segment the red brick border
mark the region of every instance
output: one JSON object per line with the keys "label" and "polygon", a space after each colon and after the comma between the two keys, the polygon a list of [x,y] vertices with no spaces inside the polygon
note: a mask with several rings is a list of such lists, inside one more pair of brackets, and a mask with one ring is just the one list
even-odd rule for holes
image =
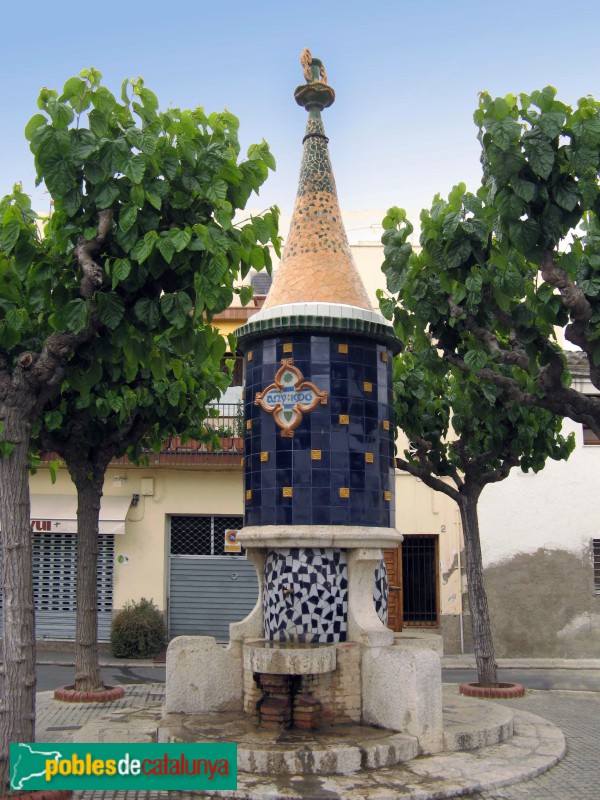
{"label": "red brick border", "polygon": [[81,691],[75,690],[74,685],[57,688],[54,692],[54,699],[62,702],[79,703],[93,702],[100,703],[110,702],[124,697],[124,687],[120,686],[106,686],[103,688],[90,691]]}
{"label": "red brick border", "polygon": [[16,791],[9,794],[0,796],[0,800],[14,800],[14,798],[18,798],[18,800],[67,800],[73,796],[73,790],[40,790],[38,791],[22,792]]}
{"label": "red brick border", "polygon": [[525,694],[525,687],[517,683],[500,683],[496,686],[481,686],[475,682],[473,683],[464,683],[460,685],[459,690],[460,694],[471,697],[484,698],[506,699],[523,697]]}

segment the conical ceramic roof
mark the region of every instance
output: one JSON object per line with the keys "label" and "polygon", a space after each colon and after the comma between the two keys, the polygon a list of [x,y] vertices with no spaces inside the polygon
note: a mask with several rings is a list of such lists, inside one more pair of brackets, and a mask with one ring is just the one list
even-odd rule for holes
{"label": "conical ceramic roof", "polygon": [[372,307],[354,262],[342,221],[328,148],[328,142],[321,118],[321,109],[333,103],[334,91],[327,85],[321,63],[318,59],[312,59],[309,55],[311,69],[305,73],[310,82],[297,88],[295,94],[297,102],[309,110],[297,195],[289,233],[280,264],[264,304],[263,309],[294,303],[317,302],[339,303],[367,309]]}

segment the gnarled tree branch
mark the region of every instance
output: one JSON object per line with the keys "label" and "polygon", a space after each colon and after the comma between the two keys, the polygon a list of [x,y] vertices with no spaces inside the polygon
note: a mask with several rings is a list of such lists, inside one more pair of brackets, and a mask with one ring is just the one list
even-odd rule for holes
{"label": "gnarled tree branch", "polygon": [[98,212],[99,221],[97,236],[88,241],[81,235],[74,252],[78,262],[84,274],[81,284],[81,295],[86,299],[91,298],[97,288],[102,285],[104,278],[104,268],[94,260],[94,256],[101,248],[112,225],[113,213],[111,209],[105,209]]}

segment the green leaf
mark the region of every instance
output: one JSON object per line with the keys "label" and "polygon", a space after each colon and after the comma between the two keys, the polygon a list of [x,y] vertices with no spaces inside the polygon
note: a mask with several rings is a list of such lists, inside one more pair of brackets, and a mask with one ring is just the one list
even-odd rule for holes
{"label": "green leaf", "polygon": [[186,228],[182,230],[178,229],[172,229],[169,233],[169,239],[177,252],[181,252],[186,249],[190,242],[192,237],[191,229]]}
{"label": "green leaf", "polygon": [[159,251],[167,263],[170,264],[174,255],[176,251],[175,247],[171,239],[167,236],[161,236],[157,241],[157,246]]}
{"label": "green leaf", "polygon": [[512,223],[509,224],[509,231],[510,237],[516,247],[526,254],[529,253],[536,247],[540,233],[539,225],[535,220],[531,219]]}
{"label": "green leaf", "polygon": [[517,178],[514,178],[511,182],[511,186],[515,194],[527,203],[530,203],[534,198],[536,194],[536,185],[532,182]]}
{"label": "green leaf", "polygon": [[44,115],[40,114],[35,114],[28,122],[25,128],[25,136],[28,141],[32,141],[34,133],[37,129],[43,126],[47,126],[47,119]]}
{"label": "green leaf", "polygon": [[54,410],[47,412],[44,416],[44,423],[46,428],[50,431],[59,430],[63,423],[64,418],[62,413],[58,410]]}
{"label": "green leaf", "polygon": [[134,205],[127,205],[122,207],[119,216],[119,227],[123,232],[127,232],[136,222],[138,214],[138,208]]}
{"label": "green leaf", "polygon": [[494,201],[494,206],[502,216],[508,220],[518,220],[526,210],[526,206],[523,200],[509,189],[507,188],[498,193]]}
{"label": "green leaf", "polygon": [[131,189],[130,195],[132,203],[138,208],[142,207],[145,201],[145,192],[143,186],[136,184],[134,184]]}
{"label": "green leaf", "polygon": [[124,307],[123,302],[119,296],[113,293],[109,293],[99,292],[96,296],[99,317],[102,323],[110,330],[115,330],[122,320],[124,313]]}
{"label": "green leaf", "polygon": [[148,132],[144,132],[141,138],[140,148],[144,154],[151,156],[155,153],[158,142],[158,138],[150,133]]}
{"label": "green leaf", "polygon": [[57,314],[57,319],[61,327],[64,327],[76,334],[88,326],[90,309],[87,301],[78,298],[68,302]]}
{"label": "green leaf", "polygon": [[160,318],[160,314],[157,302],[146,298],[142,298],[135,303],[134,311],[137,318],[146,324],[149,329],[154,329],[158,324]]}
{"label": "green leaf", "polygon": [[131,271],[131,262],[127,259],[116,258],[112,264],[111,270],[112,280],[112,289],[114,290],[118,284],[120,282],[126,279],[129,275]]}
{"label": "green leaf", "polygon": [[182,362],[178,359],[174,359],[172,362],[171,367],[174,376],[178,381],[182,377],[183,371],[183,367]]}
{"label": "green leaf", "polygon": [[53,124],[56,129],[66,129],[73,120],[74,118],[74,113],[70,106],[52,99],[48,101],[47,108],[49,114],[50,114]]}
{"label": "green leaf", "polygon": [[27,314],[26,310],[22,308],[18,309],[14,308],[10,308],[6,313],[6,321],[10,328],[17,332],[21,330],[26,319]]}
{"label": "green leaf", "polygon": [[253,296],[253,290],[252,286],[245,286],[240,287],[240,301],[242,306],[245,307],[251,300]]}
{"label": "green leaf", "polygon": [[98,209],[104,209],[110,207],[119,196],[119,190],[118,186],[114,180],[109,180],[96,189],[95,198],[96,205]]}
{"label": "green leaf", "polygon": [[564,112],[560,111],[554,111],[550,110],[541,114],[537,121],[537,123],[542,131],[548,138],[553,139],[560,134],[564,125],[566,116]]}
{"label": "green leaf", "polygon": [[596,170],[600,155],[597,150],[584,146],[578,146],[580,147],[575,147],[571,150],[570,157],[573,169],[576,173],[580,174],[589,170]]}
{"label": "green leaf", "polygon": [[466,279],[466,287],[469,292],[476,293],[481,293],[483,286],[483,280],[481,274],[475,272],[471,272]]}
{"label": "green leaf", "polygon": [[160,210],[162,206],[162,200],[161,196],[157,193],[148,189],[145,193],[145,197],[156,210]]}
{"label": "green leaf", "polygon": [[534,90],[530,96],[531,102],[538,106],[543,113],[551,110],[556,93],[555,87],[547,86],[542,91]]}
{"label": "green leaf", "polygon": [[132,157],[127,159],[123,167],[123,173],[135,184],[141,183],[145,172],[147,160],[145,155],[141,154],[137,154]]}
{"label": "green leaf", "polygon": [[529,158],[529,163],[535,174],[544,179],[548,178],[554,166],[555,158],[554,151],[550,143],[544,139],[539,138],[529,140],[528,154]]}
{"label": "green leaf", "polygon": [[174,407],[178,405],[180,396],[180,388],[177,382],[173,382],[169,384],[166,395],[168,401],[170,405]]}
{"label": "green leaf", "polygon": [[193,306],[192,302],[188,294],[183,291],[175,293],[167,293],[161,296],[160,303],[161,309],[163,314],[168,321],[178,329],[183,328],[190,316]]}
{"label": "green leaf", "polygon": [[579,196],[573,188],[563,184],[556,187],[553,192],[554,198],[557,204],[568,211],[572,211],[580,200]]}
{"label": "green leaf", "polygon": [[154,242],[155,240],[148,237],[143,238],[138,240],[135,245],[131,248],[130,257],[142,264],[150,255],[154,247]]}
{"label": "green leaf", "polygon": [[517,142],[521,133],[521,125],[513,118],[508,116],[499,121],[494,121],[490,122],[487,128],[493,138],[495,144],[503,150],[508,150],[513,144]]}
{"label": "green leaf", "polygon": [[6,254],[9,254],[15,245],[19,237],[21,228],[19,222],[16,220],[11,220],[2,227],[0,235],[0,245]]}
{"label": "green leaf", "polygon": [[485,352],[477,350],[470,350],[464,355],[464,360],[467,365],[472,371],[477,372],[481,370],[487,363],[487,356]]}
{"label": "green leaf", "polygon": [[251,256],[250,260],[253,267],[257,270],[261,270],[265,265],[265,257],[264,252],[262,247],[258,246],[253,246],[251,252]]}
{"label": "green leaf", "polygon": [[11,455],[14,450],[16,445],[12,442],[5,439],[0,440],[0,457],[6,459],[10,458]]}

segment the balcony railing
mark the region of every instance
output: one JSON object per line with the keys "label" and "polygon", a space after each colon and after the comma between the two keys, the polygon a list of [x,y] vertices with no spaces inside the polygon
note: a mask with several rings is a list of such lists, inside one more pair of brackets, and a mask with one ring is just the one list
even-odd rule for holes
{"label": "balcony railing", "polygon": [[[217,446],[191,439],[182,443],[182,436],[172,436],[165,441],[159,452],[148,449],[143,452],[149,466],[175,466],[196,465],[219,466],[241,466],[243,455],[244,429],[243,408],[241,403],[222,403],[211,405],[219,415],[207,418],[206,425],[212,427],[217,436]],[[134,466],[125,455],[111,460],[111,465]],[[45,454],[43,461],[57,459],[56,454]]]}

